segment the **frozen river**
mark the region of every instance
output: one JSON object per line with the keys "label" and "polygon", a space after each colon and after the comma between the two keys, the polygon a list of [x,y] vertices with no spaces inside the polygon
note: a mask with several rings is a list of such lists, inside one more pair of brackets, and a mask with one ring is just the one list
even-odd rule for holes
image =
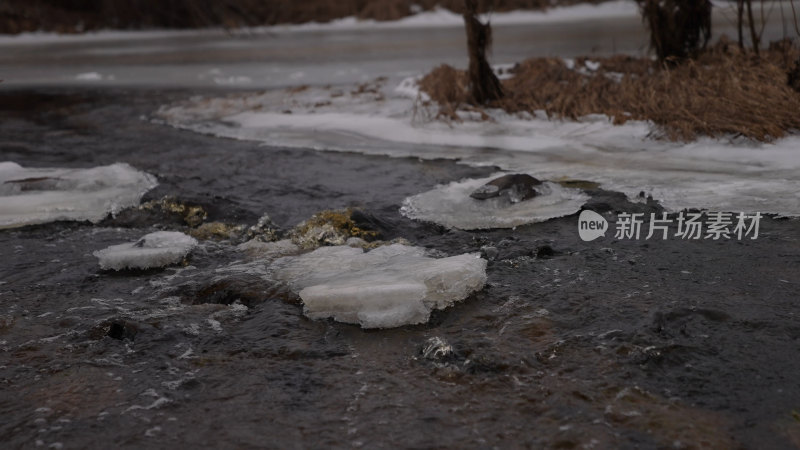
{"label": "frozen river", "polygon": [[[233,32],[218,30],[164,32],[102,32],[83,37],[56,38],[51,35],[30,35],[18,37],[0,37],[0,65],[5,86],[58,85],[121,85],[126,86],[271,88],[305,84],[320,85],[360,82],[380,76],[401,77],[426,72],[442,62],[465,68],[466,56],[464,31],[459,17],[435,15],[429,18],[403,25],[383,25],[347,23],[315,26],[275,27]],[[647,51],[647,37],[634,3],[619,1],[596,8],[548,16],[534,15],[515,20],[514,15],[493,15],[493,63],[506,64],[537,56],[575,57],[619,53],[641,55]],[[736,36],[729,7],[721,5],[714,16],[714,35]],[[764,42],[780,38],[789,28],[776,9],[768,18]]]}

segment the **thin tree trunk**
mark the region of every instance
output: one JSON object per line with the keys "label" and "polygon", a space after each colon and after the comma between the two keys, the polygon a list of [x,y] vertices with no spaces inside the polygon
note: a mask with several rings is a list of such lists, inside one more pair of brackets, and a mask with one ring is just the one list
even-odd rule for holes
{"label": "thin tree trunk", "polygon": [[481,104],[500,99],[503,95],[501,84],[492,70],[486,58],[487,47],[491,45],[491,28],[489,24],[484,24],[477,18],[477,0],[464,0],[465,8],[463,15],[466,30],[469,58],[469,70],[470,92],[473,101],[477,104]]}
{"label": "thin tree trunk", "polygon": [[790,0],[790,5],[792,10],[793,22],[794,28],[799,38],[800,36],[800,25],[798,22],[798,18],[796,10],[794,4],[794,0]]}
{"label": "thin tree trunk", "polygon": [[758,57],[760,54],[760,40],[756,31],[756,27],[752,11],[752,0],[746,0],[748,18],[752,44],[755,53]]}
{"label": "thin tree trunk", "polygon": [[744,8],[744,0],[737,0],[737,20],[738,40],[738,44],[740,49],[744,50],[744,43],[743,30],[744,22],[743,24]]}

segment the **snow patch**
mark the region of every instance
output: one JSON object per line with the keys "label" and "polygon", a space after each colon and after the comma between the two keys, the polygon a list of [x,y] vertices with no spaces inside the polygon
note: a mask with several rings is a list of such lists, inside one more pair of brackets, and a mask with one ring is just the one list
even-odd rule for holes
{"label": "snow patch", "polygon": [[365,328],[388,328],[427,322],[432,310],[445,308],[466,298],[470,293],[482,289],[486,280],[486,261],[473,253],[438,259],[425,256],[425,249],[401,244],[394,244],[377,248],[366,253],[361,249],[348,246],[323,247],[303,255],[278,259],[272,266],[276,278],[287,283],[303,299],[305,315],[313,319],[333,318],[341,322],[358,324]]}
{"label": "snow patch", "polygon": [[599,62],[592,61],[587,59],[584,63],[585,67],[589,70],[593,72],[599,70],[599,69],[601,65]]}
{"label": "snow patch", "polygon": [[[615,0],[594,5],[584,3],[570,6],[554,7],[544,10],[518,10],[506,12],[498,12],[482,15],[481,20],[496,26],[510,25],[566,23],[619,18],[639,18],[637,5],[629,0]],[[308,23],[296,25],[278,25],[258,28],[250,31],[269,31],[273,32],[284,31],[298,32],[307,31],[326,31],[360,29],[391,29],[445,27],[463,27],[463,19],[461,15],[438,6],[431,10],[424,11],[393,21],[361,20],[355,17],[349,17],[338,19],[325,23]]]}
{"label": "snow patch", "polygon": [[161,231],[148,234],[136,242],[111,246],[93,253],[99,260],[100,267],[105,270],[142,269],[159,268],[182,261],[197,244],[196,239],[179,232]]}
{"label": "snow patch", "polygon": [[243,85],[247,85],[252,83],[252,78],[245,76],[217,76],[213,78],[214,83],[218,85],[230,86]]}
{"label": "snow patch", "polygon": [[419,76],[415,76],[413,77],[408,77],[404,79],[394,88],[394,92],[400,96],[416,100],[418,98],[422,101],[429,101],[430,99],[427,93],[421,91],[418,84],[419,80],[423,77]]}
{"label": "snow patch", "polygon": [[515,63],[509,63],[505,64],[498,64],[492,65],[492,69],[495,74],[499,80],[504,80],[508,79],[513,78],[515,74],[514,74],[513,70],[517,64]]}
{"label": "snow patch", "polygon": [[75,79],[81,81],[100,81],[107,80],[111,81],[115,80],[115,75],[103,75],[97,72],[87,72],[85,73],[76,74]]}
{"label": "snow patch", "polygon": [[122,163],[86,169],[46,168],[25,168],[13,162],[0,162],[0,228],[16,227],[62,220],[88,220],[95,223],[105,218],[109,213],[114,214],[125,208],[137,205],[144,194],[158,184],[155,177],[135,169],[128,164]]}

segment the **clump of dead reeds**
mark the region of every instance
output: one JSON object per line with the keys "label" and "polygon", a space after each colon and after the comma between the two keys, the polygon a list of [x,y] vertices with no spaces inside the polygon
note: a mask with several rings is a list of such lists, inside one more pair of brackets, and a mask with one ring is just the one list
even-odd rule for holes
{"label": "clump of dead reeds", "polygon": [[[621,56],[588,59],[579,57],[570,68],[564,60],[556,58],[536,58],[525,61],[516,68],[514,77],[503,82],[506,96],[490,105],[513,113],[543,111],[550,117],[572,119],[595,113],[606,114],[618,124],[631,120],[648,120],[653,122],[666,138],[674,140],[692,140],[699,136],[742,136],[763,141],[769,141],[800,129],[800,95],[787,84],[787,74],[800,54],[796,46],[773,47],[758,58],[726,40],[722,41],[696,58],[673,67],[664,67],[651,60]],[[449,112],[465,102],[463,81],[465,74],[452,70],[431,72],[421,84],[422,89]]]}
{"label": "clump of dead reeds", "polygon": [[469,99],[468,86],[468,77],[465,71],[458,70],[446,64],[442,64],[434,69],[423,77],[418,83],[419,87],[435,102],[439,105],[439,116],[451,119],[457,119],[456,111],[466,105]]}

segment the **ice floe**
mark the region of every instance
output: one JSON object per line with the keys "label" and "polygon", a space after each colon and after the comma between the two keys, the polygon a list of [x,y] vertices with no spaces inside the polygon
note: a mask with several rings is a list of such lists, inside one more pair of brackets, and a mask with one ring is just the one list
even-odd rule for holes
{"label": "ice floe", "polygon": [[576,213],[589,198],[579,189],[567,188],[552,182],[544,182],[539,188],[541,194],[524,201],[512,202],[508,197],[504,196],[478,200],[469,195],[498,176],[494,175],[487,178],[465,180],[454,182],[408,198],[403,203],[401,213],[409,218],[437,223],[444,226],[465,229],[512,228],[523,224],[539,222]]}
{"label": "ice floe", "polygon": [[306,254],[281,258],[271,265],[276,278],[287,283],[302,299],[306,316],[313,319],[332,318],[338,321],[360,325],[365,328],[387,328],[427,322],[433,309],[442,309],[466,298],[469,294],[482,288],[486,280],[486,261],[474,253],[436,259],[425,255],[425,249],[394,243],[365,252],[359,248],[344,246],[323,247]]}
{"label": "ice floe", "polygon": [[25,168],[13,162],[0,162],[0,228],[6,228],[37,224],[61,220],[87,220],[97,223],[110,213],[114,214],[122,209],[137,205],[144,194],[158,184],[154,176],[137,170],[125,163],[121,163],[85,169],[53,168]]}
{"label": "ice floe", "polygon": [[99,260],[100,267],[105,270],[142,269],[159,268],[182,261],[197,244],[195,239],[180,232],[160,231],[145,235],[135,242],[111,246],[93,253]]}

